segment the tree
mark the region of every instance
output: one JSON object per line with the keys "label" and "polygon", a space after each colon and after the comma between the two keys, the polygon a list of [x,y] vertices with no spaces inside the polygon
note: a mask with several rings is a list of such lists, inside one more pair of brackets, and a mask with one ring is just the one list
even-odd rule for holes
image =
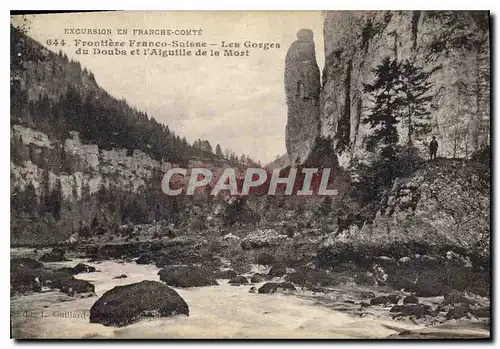
{"label": "tree", "polygon": [[221,148],[219,144],[218,145],[217,143],[215,152],[216,156],[221,157],[223,157],[223,153]]}
{"label": "tree", "polygon": [[397,126],[401,121],[407,132],[407,144],[412,145],[412,135],[420,136],[431,131],[430,120],[430,112],[432,96],[428,93],[432,85],[429,78],[433,71],[427,72],[415,65],[414,60],[405,60],[401,62],[387,57],[373,71],[375,78],[373,84],[364,84],[364,90],[371,95],[374,106],[362,122],[369,125],[375,131],[368,138],[367,147],[370,151],[377,143],[382,142],[387,147],[392,147],[400,141]]}
{"label": "tree", "polygon": [[388,146],[392,146],[398,142],[399,138],[396,126],[399,122],[399,120],[396,113],[397,109],[394,96],[399,72],[398,65],[396,61],[387,57],[372,71],[375,76],[375,81],[371,84],[364,84],[364,91],[370,94],[373,99],[374,106],[366,117],[361,121],[365,124],[369,124],[371,129],[374,129],[374,133],[367,138],[368,143],[367,148],[372,151],[374,145],[380,142]]}
{"label": "tree", "polygon": [[26,36],[26,34],[29,28],[27,20],[24,16],[22,24],[15,26],[11,24],[10,29],[10,38],[11,42],[10,49],[10,73],[11,85],[14,81],[18,81],[22,74],[27,68],[27,64],[30,62],[44,62],[46,59],[41,48],[30,43],[31,39]]}
{"label": "tree", "polygon": [[398,93],[397,103],[403,113],[406,111],[406,115],[405,122],[407,130],[407,140],[408,144],[412,144],[412,135],[420,136],[431,132],[430,119],[430,109],[433,96],[428,93],[433,84],[429,80],[431,73],[425,72],[422,68],[415,65],[413,61],[405,60],[400,64],[399,81],[400,84]]}
{"label": "tree", "polygon": [[50,199],[51,208],[52,214],[53,217],[56,221],[60,219],[60,215],[62,206],[63,196],[62,189],[62,185],[60,179],[57,179],[55,185],[54,189],[51,194]]}

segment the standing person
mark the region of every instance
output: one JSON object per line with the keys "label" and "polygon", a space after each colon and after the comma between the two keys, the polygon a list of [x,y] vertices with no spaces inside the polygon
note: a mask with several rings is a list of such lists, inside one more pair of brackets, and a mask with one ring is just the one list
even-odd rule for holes
{"label": "standing person", "polygon": [[430,152],[430,160],[436,159],[436,156],[438,147],[438,143],[435,136],[433,136],[429,146]]}

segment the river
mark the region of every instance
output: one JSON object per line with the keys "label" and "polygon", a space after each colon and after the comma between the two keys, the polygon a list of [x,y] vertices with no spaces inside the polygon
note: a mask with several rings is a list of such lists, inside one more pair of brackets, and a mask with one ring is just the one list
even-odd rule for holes
{"label": "river", "polygon": [[[74,259],[70,262],[46,263],[47,266],[73,266],[79,262],[84,262],[97,268],[99,272],[75,275],[78,278],[87,280],[95,285],[96,296],[85,298],[73,298],[56,291],[49,291],[27,295],[11,297],[11,310],[12,336],[16,338],[383,338],[403,330],[422,330],[422,325],[392,320],[386,309],[386,315],[377,314],[361,316],[334,310],[320,303],[304,291],[297,291],[292,294],[275,293],[271,294],[248,293],[250,286],[231,286],[224,280],[219,280],[219,286],[175,289],[189,305],[190,316],[180,315],[168,318],[145,319],[125,327],[118,328],[89,323],[88,317],[91,306],[102,294],[113,287],[148,280],[159,280],[157,273],[159,269],[152,265],[141,265],[111,261],[90,263],[82,259]],[[112,279],[121,274],[128,275],[126,279]],[[468,330],[475,332],[483,330],[473,328]]]}

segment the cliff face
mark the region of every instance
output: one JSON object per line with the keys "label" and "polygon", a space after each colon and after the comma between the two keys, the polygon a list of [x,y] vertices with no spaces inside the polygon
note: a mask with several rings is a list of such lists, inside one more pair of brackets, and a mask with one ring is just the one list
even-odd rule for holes
{"label": "cliff face", "polygon": [[297,40],[290,47],[286,55],[285,70],[285,87],[288,110],[288,119],[286,127],[286,149],[292,164],[299,163],[305,161],[314,143],[315,138],[319,135],[320,127],[320,72],[316,62],[314,41],[313,40],[313,32],[308,29],[302,29],[297,34]]}
{"label": "cliff face", "polygon": [[[399,60],[412,59],[427,72],[434,71],[430,78],[432,85],[429,94],[433,96],[431,103],[431,133],[414,140],[415,145],[425,152],[431,136],[435,134],[440,145],[438,156],[449,157],[466,157],[489,141],[489,75],[489,13],[484,12],[380,11],[335,11],[326,13],[324,21],[325,65],[323,72],[321,119],[321,134],[332,136],[342,165],[347,165],[355,157],[366,158],[364,140],[369,131],[360,121],[372,105],[368,96],[363,90],[363,85],[372,82],[374,78],[372,71],[386,57]],[[405,142],[404,133],[400,133],[400,142]]]}
{"label": "cliff face", "polygon": [[[153,186],[158,187],[157,194],[161,196],[160,187],[161,175],[173,165],[168,162],[159,162],[140,151],[129,152],[125,149],[116,148],[108,150],[100,149],[96,144],[86,144],[81,141],[78,132],[71,132],[70,137],[63,141],[52,139],[42,132],[20,125],[12,125],[11,132],[11,192],[13,209],[12,220],[18,228],[12,231],[12,243],[19,244],[41,242],[48,243],[61,241],[85,227],[97,224],[108,227],[115,227],[123,222],[123,214],[127,205],[137,197],[144,196],[145,190]],[[149,220],[155,220],[154,213],[155,200],[145,200],[142,204],[144,211],[149,213]],[[58,205],[57,215],[52,216],[45,207],[47,200]],[[115,201],[116,207],[108,207],[100,203],[99,197],[108,202]],[[35,211],[40,214],[38,226],[32,222]],[[32,201],[31,208],[26,208],[25,200]],[[57,191],[58,199],[52,199]],[[28,186],[33,187],[32,191],[27,190]]]}

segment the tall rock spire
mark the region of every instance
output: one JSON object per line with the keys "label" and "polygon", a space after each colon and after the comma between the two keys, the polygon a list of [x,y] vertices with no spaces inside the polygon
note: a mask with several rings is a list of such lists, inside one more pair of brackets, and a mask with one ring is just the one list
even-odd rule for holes
{"label": "tall rock spire", "polygon": [[287,115],[286,138],[286,149],[292,164],[302,163],[307,159],[316,138],[320,133],[320,92],[321,88],[320,79],[320,71],[316,62],[315,49],[312,30],[308,29],[301,29],[297,34],[297,40],[291,44],[286,56],[284,77],[288,111]]}

